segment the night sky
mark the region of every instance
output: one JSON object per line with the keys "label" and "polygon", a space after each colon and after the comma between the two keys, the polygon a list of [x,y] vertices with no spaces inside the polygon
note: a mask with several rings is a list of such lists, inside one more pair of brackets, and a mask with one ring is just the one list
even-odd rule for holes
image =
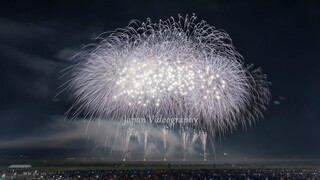
{"label": "night sky", "polygon": [[320,3],[308,0],[283,2],[277,1],[225,1],[221,0],[181,1],[166,0],[156,1],[126,1],[122,0],[117,2],[90,1],[0,1],[0,75],[1,81],[0,96],[0,155],[13,154],[64,154],[81,153],[89,155],[93,153],[94,142],[87,138],[78,136],[80,130],[72,123],[68,126],[63,120],[64,114],[70,106],[66,96],[54,97],[58,92],[57,88],[64,82],[58,79],[61,71],[69,65],[68,58],[80,51],[83,46],[91,42],[91,39],[106,31],[114,30],[119,27],[125,27],[131,19],[137,19],[143,21],[149,16],[154,22],[174,16],[196,13],[199,20],[205,20],[211,25],[224,30],[230,35],[236,48],[243,56],[247,64],[253,63],[257,67],[261,67],[271,83],[272,102],[264,118],[246,130],[240,129],[232,134],[224,136],[217,140],[217,152],[228,152],[245,156],[268,157],[283,157],[320,158],[320,69]]}

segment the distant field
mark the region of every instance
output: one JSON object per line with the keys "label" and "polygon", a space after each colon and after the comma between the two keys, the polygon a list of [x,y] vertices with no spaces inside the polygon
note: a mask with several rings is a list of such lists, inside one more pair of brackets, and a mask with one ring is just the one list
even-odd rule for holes
{"label": "distant field", "polygon": [[167,169],[169,168],[169,163],[171,169],[210,169],[214,168],[223,169],[247,169],[290,168],[320,168],[320,160],[302,159],[304,160],[276,159],[262,159],[240,160],[219,161],[219,160],[207,162],[199,161],[191,161],[187,162],[173,161],[168,162],[158,161],[128,161],[124,162],[120,161],[112,162],[104,160],[98,159],[45,159],[33,159],[22,158],[18,159],[0,159],[0,168],[6,168],[10,165],[15,164],[28,164],[32,165],[32,169],[43,170],[110,170],[114,170],[119,169],[124,170]]}

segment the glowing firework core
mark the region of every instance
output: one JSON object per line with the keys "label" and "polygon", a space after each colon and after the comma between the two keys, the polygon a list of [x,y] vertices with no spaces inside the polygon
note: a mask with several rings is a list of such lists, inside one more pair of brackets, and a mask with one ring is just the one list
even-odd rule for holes
{"label": "glowing firework core", "polygon": [[119,78],[116,82],[117,88],[120,88],[115,92],[120,92],[113,97],[116,99],[121,99],[127,102],[129,106],[138,105],[146,106],[148,105],[157,106],[161,105],[161,99],[165,98],[165,96],[176,95],[174,96],[182,97],[193,91],[196,87],[200,87],[201,91],[205,91],[202,99],[206,99],[211,96],[215,97],[218,101],[220,98],[220,92],[218,91],[226,87],[226,82],[221,78],[219,74],[213,75],[209,72],[210,68],[208,66],[205,72],[194,66],[183,63],[179,60],[171,62],[169,61],[163,61],[153,58],[153,60],[140,62],[135,59],[127,66],[122,69],[119,69]]}

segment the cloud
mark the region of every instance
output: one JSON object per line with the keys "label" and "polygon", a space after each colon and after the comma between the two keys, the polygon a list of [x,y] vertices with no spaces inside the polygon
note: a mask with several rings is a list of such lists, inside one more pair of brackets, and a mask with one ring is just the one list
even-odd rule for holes
{"label": "cloud", "polygon": [[33,23],[12,21],[7,19],[0,19],[0,33],[1,43],[7,43],[12,44],[12,43],[16,44],[17,43],[11,40],[13,40],[17,39],[22,40],[26,40],[30,39],[34,41],[39,40],[43,40],[43,37],[46,37],[55,35],[55,30],[50,27],[54,24],[46,23]]}

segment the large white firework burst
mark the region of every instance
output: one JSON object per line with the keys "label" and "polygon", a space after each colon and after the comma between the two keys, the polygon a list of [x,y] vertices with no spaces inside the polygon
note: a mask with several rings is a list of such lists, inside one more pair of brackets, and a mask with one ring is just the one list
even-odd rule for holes
{"label": "large white firework burst", "polygon": [[99,37],[97,44],[88,46],[73,58],[74,64],[68,69],[67,73],[71,78],[66,84],[66,88],[72,90],[72,97],[75,101],[73,108],[75,116],[81,113],[90,118],[97,118],[111,120],[120,120],[124,118],[158,117],[173,118],[199,118],[200,122],[197,126],[211,133],[228,131],[236,128],[239,124],[245,126],[261,116],[269,102],[269,84],[266,79],[266,75],[262,74],[260,70],[244,64],[242,56],[236,51],[228,34],[209,25],[204,21],[197,22],[195,15],[183,17],[179,15],[177,19],[172,18],[155,23],[148,19],[144,22],[136,21],[131,21],[127,27],[118,29],[110,33],[104,38]]}

